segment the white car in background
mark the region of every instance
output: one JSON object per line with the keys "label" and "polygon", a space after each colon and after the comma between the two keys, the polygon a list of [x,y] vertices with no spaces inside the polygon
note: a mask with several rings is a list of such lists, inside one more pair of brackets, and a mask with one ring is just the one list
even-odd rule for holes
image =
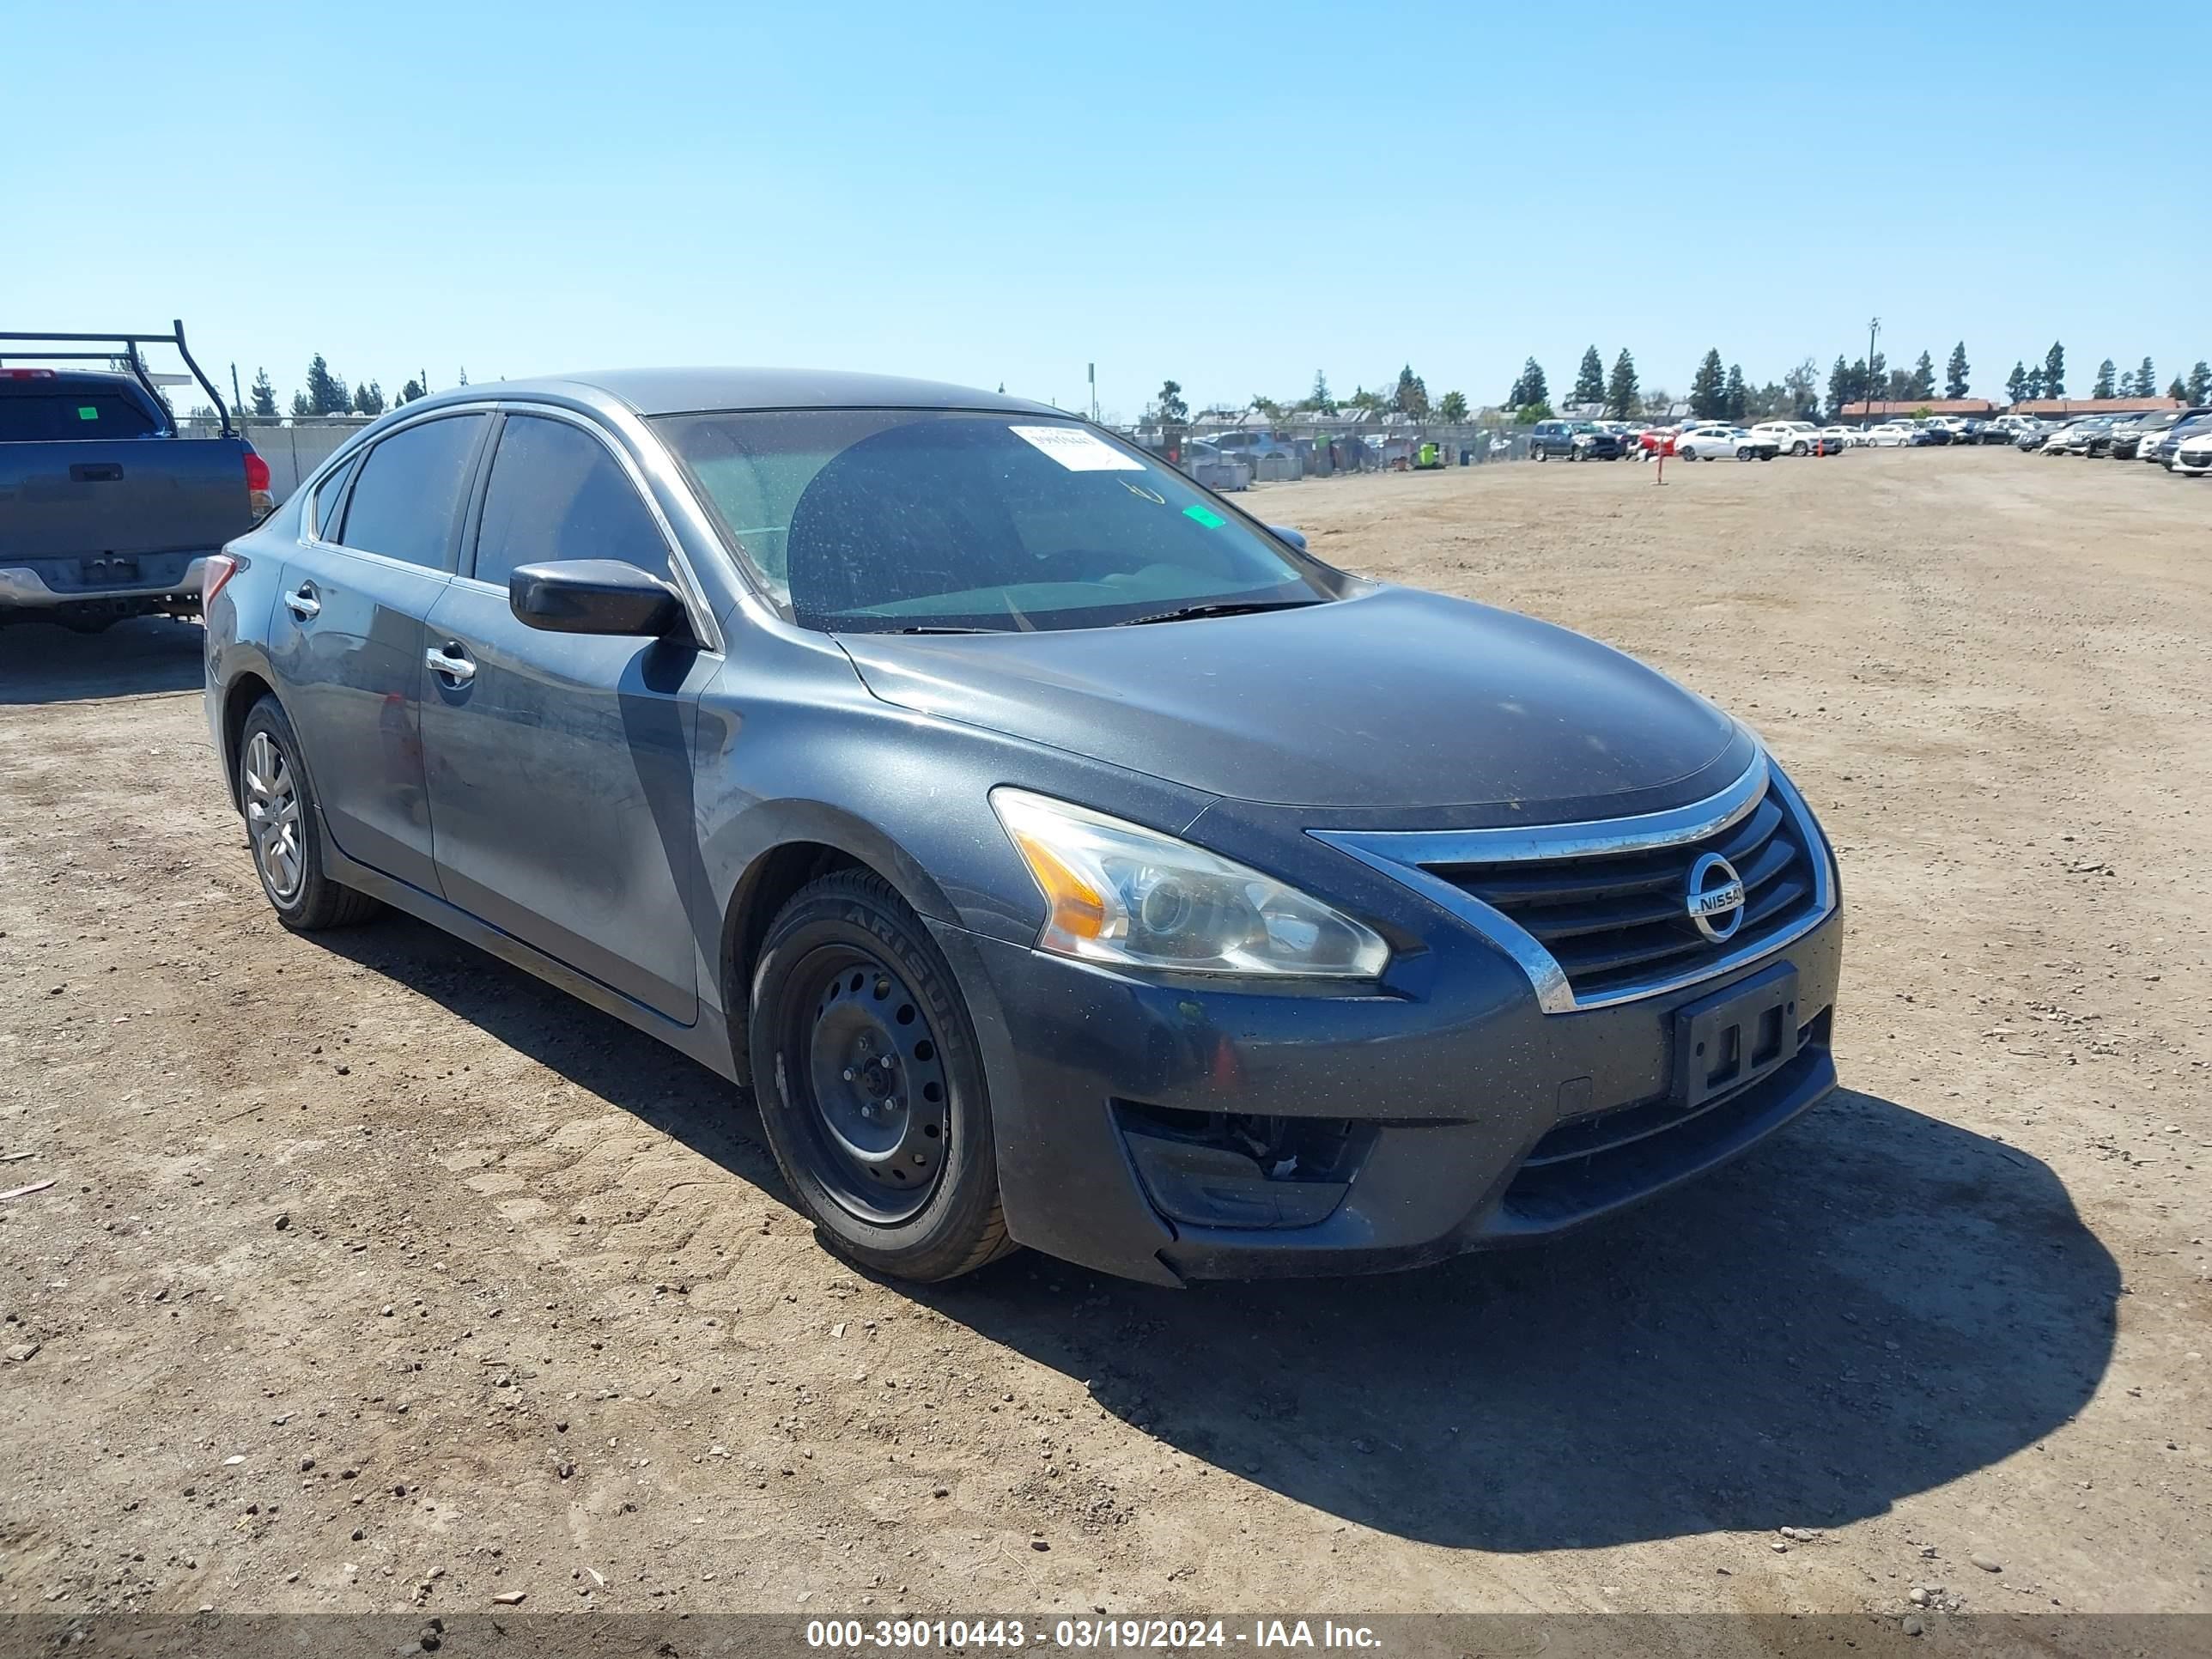
{"label": "white car in background", "polygon": [[2212,427],[2197,428],[2185,436],[2173,455],[2172,471],[2179,476],[2202,477],[2212,474]]}
{"label": "white car in background", "polygon": [[1780,453],[1804,457],[1812,453],[1820,442],[1820,429],[1811,422],[1777,420],[1759,423],[1749,428],[1755,438],[1777,443]]}
{"label": "white car in background", "polygon": [[1859,445],[1860,434],[1854,429],[1839,425],[1832,425],[1820,428],[1820,435],[1826,440],[1838,451]]}
{"label": "white car in background", "polygon": [[1757,434],[1726,422],[1698,422],[1685,428],[1676,441],[1676,456],[1687,460],[1712,460],[1728,457],[1747,461],[1753,459],[1771,460],[1781,450],[1772,436]]}
{"label": "white car in background", "polygon": [[1916,429],[1909,422],[1886,422],[1869,428],[1863,434],[1863,442],[1869,447],[1903,447],[1910,444]]}

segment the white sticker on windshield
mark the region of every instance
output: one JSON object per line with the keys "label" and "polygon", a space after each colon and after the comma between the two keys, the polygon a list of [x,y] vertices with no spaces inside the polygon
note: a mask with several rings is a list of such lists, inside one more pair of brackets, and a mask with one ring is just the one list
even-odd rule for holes
{"label": "white sticker on windshield", "polygon": [[1145,471],[1145,464],[1116,450],[1085,428],[1066,426],[1014,426],[1009,430],[1072,471]]}

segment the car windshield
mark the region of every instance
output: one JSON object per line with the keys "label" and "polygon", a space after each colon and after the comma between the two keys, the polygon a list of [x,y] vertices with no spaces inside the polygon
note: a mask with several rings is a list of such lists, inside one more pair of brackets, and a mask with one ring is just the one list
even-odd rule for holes
{"label": "car windshield", "polygon": [[1337,574],[1287,547],[1172,468],[1084,424],[1031,415],[897,409],[709,412],[659,417],[654,423],[720,521],[729,544],[761,586],[800,625],[835,631],[1030,630],[1099,626],[1218,609],[1266,609],[1337,598]]}

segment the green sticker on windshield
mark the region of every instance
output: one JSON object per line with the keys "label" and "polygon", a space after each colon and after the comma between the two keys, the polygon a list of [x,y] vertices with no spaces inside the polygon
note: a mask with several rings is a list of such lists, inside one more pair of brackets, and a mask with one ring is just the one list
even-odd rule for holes
{"label": "green sticker on windshield", "polygon": [[1227,522],[1223,517],[1212,512],[1202,505],[1194,504],[1184,508],[1184,515],[1206,528],[1218,528]]}
{"label": "green sticker on windshield", "polygon": [[79,406],[77,412],[78,417],[84,421],[95,421],[98,417],[98,411],[95,406]]}

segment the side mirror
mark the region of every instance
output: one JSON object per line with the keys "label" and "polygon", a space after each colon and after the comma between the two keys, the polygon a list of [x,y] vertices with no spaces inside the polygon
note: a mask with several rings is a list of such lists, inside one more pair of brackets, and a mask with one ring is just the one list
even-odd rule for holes
{"label": "side mirror", "polygon": [[628,562],[611,560],[575,560],[523,566],[512,571],[509,582],[510,609],[525,625],[547,631],[610,635],[658,637],[683,630],[686,619],[682,599],[671,584]]}
{"label": "side mirror", "polygon": [[1307,550],[1307,539],[1300,531],[1287,526],[1268,526],[1270,533],[1303,552]]}

